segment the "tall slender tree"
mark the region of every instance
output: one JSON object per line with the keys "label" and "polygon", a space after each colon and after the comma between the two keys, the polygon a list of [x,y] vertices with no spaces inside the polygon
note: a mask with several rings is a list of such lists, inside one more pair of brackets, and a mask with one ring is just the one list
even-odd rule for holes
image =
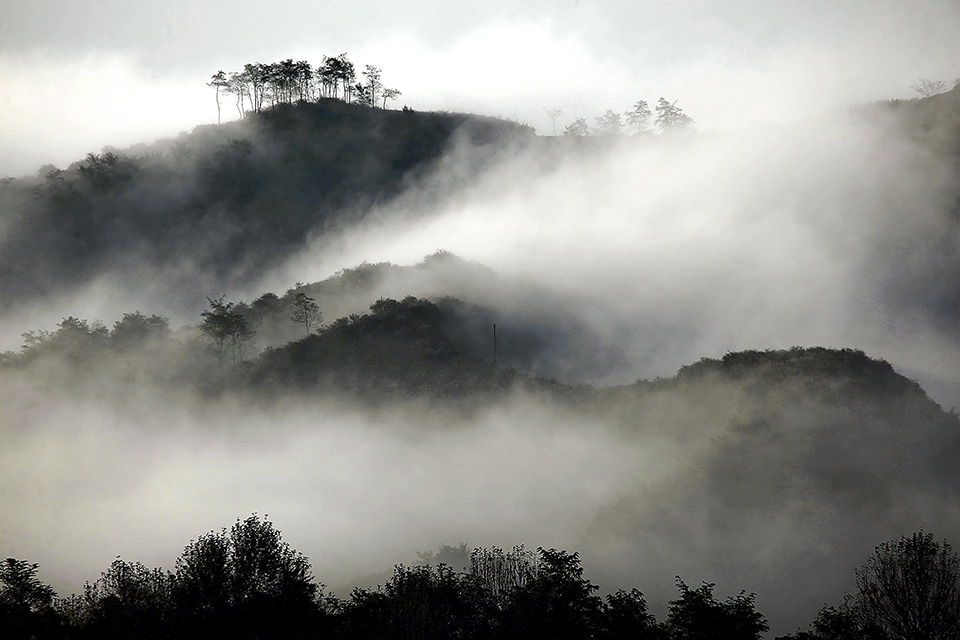
{"label": "tall slender tree", "polygon": [[225,90],[230,87],[230,83],[224,71],[220,70],[212,76],[210,81],[207,85],[215,88],[215,94],[217,109],[217,124],[221,124],[221,111],[220,94],[221,90]]}

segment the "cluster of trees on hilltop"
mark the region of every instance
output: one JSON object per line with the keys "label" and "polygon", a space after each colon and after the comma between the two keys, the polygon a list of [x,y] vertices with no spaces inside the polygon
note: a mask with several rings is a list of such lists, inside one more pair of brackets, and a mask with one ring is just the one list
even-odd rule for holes
{"label": "cluster of trees on hilltop", "polygon": [[[693,589],[677,576],[678,597],[670,602],[666,619],[658,623],[639,589],[619,590],[602,598],[596,595],[599,588],[584,577],[579,555],[564,550],[477,548],[470,553],[469,566],[459,571],[445,564],[396,565],[392,577],[378,588],[357,588],[344,600],[324,593],[324,586],[315,580],[307,557],[288,546],[271,522],[253,515],[224,530],[210,532],[190,542],[176,560],[174,572],[118,559],[81,593],[58,599],[54,590],[38,578],[38,565],[10,557],[0,564],[0,632],[8,639],[47,638],[149,639],[204,638],[484,639],[657,640],[759,640],[769,628],[765,616],[755,609],[755,594],[743,592],[720,601],[712,583]],[[837,607],[825,605],[809,628],[783,640],[945,640],[960,635],[960,560],[949,544],[922,532],[880,545],[856,575],[857,591]]]}
{"label": "cluster of trees on hilltop", "polygon": [[[664,132],[680,131],[694,125],[694,120],[683,111],[675,102],[670,102],[661,96],[655,107],[656,116],[651,123],[654,113],[644,99],[635,103],[632,108],[622,114],[609,109],[596,119],[592,128],[585,117],[578,118],[568,125],[562,133],[566,136],[602,136],[641,135],[652,133],[654,129]],[[557,117],[560,111],[547,111],[551,118]]]}
{"label": "cluster of trees on hilltop", "polygon": [[241,71],[228,73],[220,70],[213,75],[208,85],[215,89],[219,124],[221,104],[220,99],[221,94],[234,96],[237,111],[241,118],[248,112],[259,112],[271,106],[329,98],[337,99],[373,107],[379,106],[386,108],[386,102],[402,95],[399,90],[386,87],[382,81],[382,70],[378,67],[368,64],[361,73],[363,80],[359,81],[354,64],[347,57],[346,52],[332,57],[324,56],[323,63],[315,67],[308,61],[288,59],[273,63],[246,63]]}

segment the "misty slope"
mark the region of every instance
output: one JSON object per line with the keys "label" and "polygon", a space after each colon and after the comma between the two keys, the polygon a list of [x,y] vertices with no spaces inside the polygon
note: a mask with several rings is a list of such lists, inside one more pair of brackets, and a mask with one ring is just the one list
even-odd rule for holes
{"label": "misty slope", "polygon": [[[399,505],[398,523],[429,519],[434,536],[455,536],[472,543],[517,539],[578,549],[602,586],[641,585],[653,602],[671,598],[674,575],[718,581],[724,590],[747,588],[759,594],[758,605],[783,632],[808,621],[824,601],[837,601],[856,563],[880,540],[921,528],[957,536],[955,513],[960,513],[960,478],[953,463],[960,454],[960,420],[932,402],[918,385],[859,351],[818,348],[738,352],[690,364],[669,378],[610,388],[573,388],[492,367],[489,359],[473,357],[470,326],[485,326],[491,311],[446,298],[433,302],[412,298],[376,301],[369,313],[340,318],[316,334],[270,350],[218,373],[215,355],[191,334],[172,333],[160,319],[126,315],[111,331],[75,321],[33,344],[24,356],[10,357],[0,372],[3,435],[10,513],[33,512],[48,499],[20,505],[21,487],[39,471],[9,457],[33,449],[81,428],[79,453],[43,445],[61,478],[96,461],[95,451],[116,452],[147,436],[164,455],[138,449],[130,459],[143,461],[134,471],[112,462],[106,482],[117,472],[138,479],[123,493],[135,501],[140,492],[192,473],[205,510],[212,495],[222,516],[253,493],[270,506],[278,486],[312,487],[309,500],[327,500],[369,475],[376,490],[349,508],[383,510],[384,486],[406,482],[412,468],[428,483],[434,467],[455,464],[457,481]],[[219,471],[210,438],[243,461],[234,472]],[[386,547],[409,551],[433,541],[399,536]],[[274,456],[285,465],[284,474],[254,472]],[[487,500],[494,506],[481,525],[468,525]],[[323,478],[349,461],[351,480]],[[78,509],[87,501],[82,486],[70,490]],[[344,582],[364,569],[348,566],[337,574]],[[458,493],[461,484],[480,487],[467,498]],[[536,487],[564,488],[542,494]],[[321,545],[311,555],[332,553]]]}
{"label": "misty slope", "polygon": [[[243,305],[267,353],[250,352],[218,370],[216,356],[194,327],[172,332],[161,320],[126,315],[112,328],[68,318],[50,336],[34,335],[23,355],[6,355],[0,376],[0,485],[10,517],[0,538],[20,556],[75,569],[110,543],[152,553],[205,527],[256,509],[284,517],[311,538],[304,549],[334,565],[332,581],[383,567],[399,552],[460,540],[480,544],[525,542],[577,549],[603,586],[638,585],[660,603],[673,595],[673,575],[720,582],[722,591],[757,590],[759,607],[786,632],[810,620],[823,601],[837,601],[855,566],[877,542],[924,528],[956,541],[960,511],[958,422],[878,356],[956,381],[960,298],[960,91],[931,99],[870,106],[865,115],[744,135],[464,145],[403,173],[381,162],[403,152],[368,153],[373,135],[346,116],[454,123],[442,115],[343,112],[343,129],[324,142],[296,136],[275,145],[270,119],[198,129],[188,146],[139,161],[104,155],[58,176],[4,185],[2,276],[21,279],[4,304],[50,286],[121,272],[135,283],[173,282],[147,311],[197,321],[207,296],[218,297],[226,279],[249,285],[230,299],[284,288],[297,278],[317,281]],[[289,306],[297,291],[316,297],[329,328],[304,339]],[[621,381],[667,374],[666,378],[610,388],[572,389],[536,377],[597,381],[613,370]],[[497,322],[503,364],[517,368],[516,384],[505,384],[490,365],[492,323]],[[311,109],[276,113],[282,132],[314,127]],[[409,268],[376,261],[413,259],[444,246],[492,268],[441,254]],[[343,157],[358,166],[359,184],[334,178]],[[328,200],[332,209],[305,210],[300,198]],[[79,531],[67,550],[57,547],[64,527]],[[307,250],[281,266],[305,233]],[[314,245],[314,222],[330,232]],[[33,252],[41,262],[34,273],[25,258]],[[782,349],[796,343],[839,348]],[[32,312],[61,302],[49,295]],[[365,259],[375,262],[326,276]],[[129,210],[137,227],[122,227]]]}
{"label": "misty slope", "polygon": [[[453,526],[461,540],[487,544],[490,535],[515,537],[514,526],[543,538],[519,541],[562,545],[582,551],[586,565],[605,588],[638,583],[653,602],[671,598],[674,575],[719,582],[725,591],[746,588],[759,594],[758,605],[782,632],[808,621],[824,601],[837,601],[859,559],[880,539],[923,528],[951,537],[959,536],[960,480],[954,462],[960,455],[960,418],[943,412],[917,384],[896,373],[889,364],[856,351],[817,348],[733,353],[687,365],[672,377],[606,389],[572,388],[503,371],[466,354],[456,329],[475,309],[450,299],[433,302],[411,298],[376,302],[369,313],[339,319],[320,333],[265,352],[219,379],[213,355],[156,327],[130,343],[129,332],[89,330],[72,325],[32,357],[0,370],[4,432],[9,454],[31,446],[20,441],[69,432],[77,416],[96,415],[96,430],[81,437],[88,456],[95,441],[112,436],[130,444],[147,433],[157,447],[169,437],[187,458],[169,471],[205,473],[208,438],[227,442],[236,457],[251,437],[257,452],[240,457],[256,467],[283,443],[308,438],[296,455],[280,456],[291,464],[337,468],[352,455],[361,455],[355,474],[404,478],[414,463],[421,478],[436,464],[467,465],[482,487],[491,459],[518,450],[522,458],[502,470],[505,491],[524,497],[527,492],[517,474],[528,474],[531,486],[563,486],[561,493],[527,496],[535,502],[500,514],[504,493],[474,496],[494,503],[505,529]],[[385,471],[369,453],[350,454],[370,436],[390,451]],[[429,512],[438,536],[464,515],[442,510]],[[431,507],[462,499],[452,484],[452,499],[438,488],[419,499]],[[156,461],[133,473],[150,487]],[[229,482],[219,511],[231,508],[236,490]],[[242,482],[284,483],[271,472]],[[426,543],[399,538],[392,542],[408,551]],[[415,503],[401,505],[402,523],[418,512]],[[192,384],[207,385],[200,399],[190,392]],[[337,578],[344,581],[363,570],[355,566]],[[11,497],[32,470],[12,482]],[[321,484],[311,492],[311,501],[329,490]],[[170,371],[171,361],[194,372]],[[547,511],[532,519],[533,503]],[[358,442],[336,435],[346,428]],[[60,408],[42,408],[54,396]],[[283,473],[299,484],[299,471]],[[8,459],[11,474],[23,466]],[[52,461],[72,453],[48,453]],[[364,419],[377,426],[367,435]],[[263,452],[263,439],[277,442]],[[332,553],[321,546],[311,555]]]}
{"label": "misty slope", "polygon": [[774,629],[803,624],[802,610],[811,613],[849,587],[856,554],[872,550],[875,538],[924,529],[955,540],[960,533],[955,515],[960,512],[960,480],[955,463],[960,455],[960,419],[955,412],[945,413],[915,383],[896,373],[888,363],[870,358],[855,350],[795,349],[783,351],[729,353],[720,360],[706,359],[681,369],[674,378],[613,390],[602,405],[615,414],[611,420],[631,427],[633,436],[655,450],[647,463],[659,471],[659,481],[640,484],[602,509],[585,535],[597,560],[605,565],[604,579],[623,584],[639,570],[665,586],[673,575],[697,575],[730,588],[749,584],[764,611],[776,612]]}
{"label": "misty slope", "polygon": [[497,350],[499,363],[528,375],[556,379],[567,383],[594,382],[630,369],[618,344],[595,332],[574,299],[520,278],[508,277],[478,263],[465,260],[448,252],[440,251],[411,266],[388,263],[366,264],[343,270],[323,281],[298,285],[283,293],[266,293],[243,306],[244,314],[257,333],[254,338],[255,350],[280,346],[304,336],[303,327],[291,321],[292,301],[298,292],[316,299],[325,321],[367,312],[371,304],[382,298],[402,299],[409,296],[436,301],[447,297],[446,308],[457,320],[446,324],[462,355],[488,362],[492,360],[492,325],[498,327]]}
{"label": "misty slope", "polygon": [[195,299],[203,285],[226,286],[244,281],[301,247],[308,237],[361,220],[374,204],[392,198],[427,175],[456,141],[473,150],[469,160],[482,166],[512,141],[529,137],[532,130],[512,122],[470,115],[373,109],[325,99],[317,104],[288,105],[221,126],[202,126],[178,138],[121,151],[114,150],[88,156],[64,170],[42,167],[36,179],[8,179],[0,182],[0,296],[8,305],[88,282],[96,276],[126,270],[132,275],[162,270],[161,280],[172,280]]}

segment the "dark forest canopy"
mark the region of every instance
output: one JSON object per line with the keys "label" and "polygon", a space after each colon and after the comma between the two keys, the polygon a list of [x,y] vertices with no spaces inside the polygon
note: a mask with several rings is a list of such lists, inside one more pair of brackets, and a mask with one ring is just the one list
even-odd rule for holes
{"label": "dark forest canopy", "polygon": [[[61,598],[38,577],[38,565],[8,557],[0,566],[0,628],[10,640],[33,638],[378,638],[448,638],[558,640],[687,640],[691,639],[760,640],[769,629],[766,617],[755,608],[756,594],[743,591],[720,601],[711,582],[692,589],[677,575],[678,596],[669,602],[666,618],[658,623],[639,589],[620,589],[601,598],[584,573],[579,554],[553,548],[473,548],[462,571],[435,561],[433,554],[419,554],[422,562],[414,566],[395,565],[393,575],[377,588],[356,588],[345,600],[324,592],[324,585],[315,581],[308,558],[290,547],[270,521],[253,515],[219,531],[212,531],[190,542],[176,560],[174,572],[117,558],[95,581],[87,583],[82,593]],[[856,590],[836,606],[824,605],[808,629],[783,638],[802,640],[941,640],[960,634],[960,560],[949,543],[920,532],[880,545],[856,574]],[[466,544],[449,550],[466,554]]]}

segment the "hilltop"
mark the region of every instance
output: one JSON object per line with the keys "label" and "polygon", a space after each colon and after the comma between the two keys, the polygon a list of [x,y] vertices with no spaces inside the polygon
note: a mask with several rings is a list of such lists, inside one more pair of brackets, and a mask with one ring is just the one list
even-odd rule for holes
{"label": "hilltop", "polygon": [[204,125],[174,139],[125,149],[93,153],[64,169],[42,167],[36,178],[0,181],[0,296],[7,304],[63,290],[112,271],[158,269],[187,264],[194,275],[204,273],[225,284],[239,284],[303,246],[310,236],[355,224],[376,206],[421,183],[453,147],[463,148],[462,161],[472,163],[477,172],[513,145],[533,137],[532,129],[507,120],[465,114],[383,110],[322,98],[318,103],[286,104],[220,126]]}

